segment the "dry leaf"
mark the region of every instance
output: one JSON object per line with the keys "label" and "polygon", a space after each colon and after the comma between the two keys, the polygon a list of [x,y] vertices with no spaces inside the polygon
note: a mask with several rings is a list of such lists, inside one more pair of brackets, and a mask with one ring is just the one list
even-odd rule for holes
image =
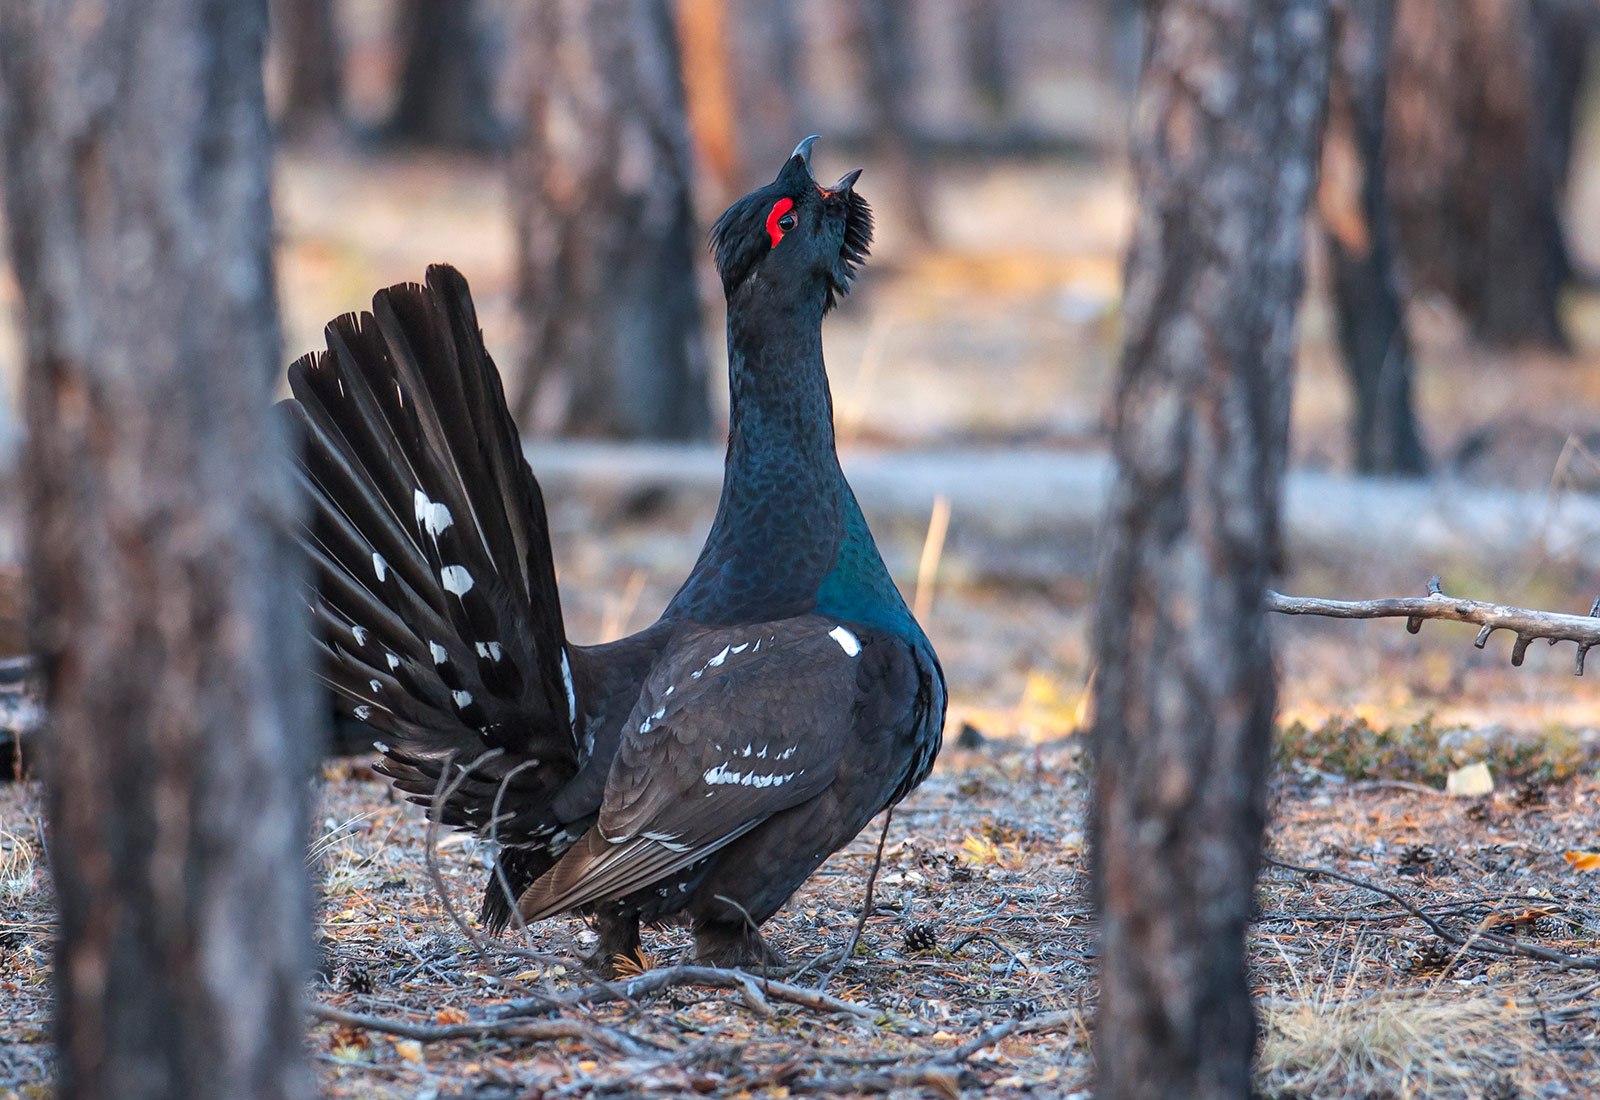
{"label": "dry leaf", "polygon": [[1574,871],[1585,872],[1600,869],[1600,852],[1571,850],[1564,852],[1564,857]]}
{"label": "dry leaf", "polygon": [[403,1060],[414,1065],[420,1065],[423,1061],[423,1051],[421,1043],[415,1040],[399,1040],[394,1043],[394,1050]]}
{"label": "dry leaf", "polygon": [[466,1012],[458,1007],[448,1006],[437,1011],[434,1016],[435,1023],[442,1025],[453,1025],[467,1023],[469,1018]]}
{"label": "dry leaf", "polygon": [[963,842],[963,851],[968,861],[974,865],[980,866],[993,865],[1008,869],[1019,867],[1025,862],[1025,856],[1015,844],[1009,843],[998,844],[983,836],[969,834]]}

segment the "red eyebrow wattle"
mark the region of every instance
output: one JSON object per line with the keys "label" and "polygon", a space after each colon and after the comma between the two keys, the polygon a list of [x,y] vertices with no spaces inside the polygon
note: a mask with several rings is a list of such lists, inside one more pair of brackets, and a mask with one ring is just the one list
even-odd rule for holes
{"label": "red eyebrow wattle", "polygon": [[793,208],[794,204],[790,198],[785,197],[778,200],[772,208],[766,220],[766,229],[769,235],[772,247],[776,247],[784,235],[784,231],[778,224],[779,219]]}

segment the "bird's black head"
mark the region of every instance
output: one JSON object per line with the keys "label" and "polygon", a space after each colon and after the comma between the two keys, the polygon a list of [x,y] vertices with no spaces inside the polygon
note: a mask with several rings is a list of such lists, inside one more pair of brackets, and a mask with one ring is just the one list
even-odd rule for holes
{"label": "bird's black head", "polygon": [[858,267],[868,254],[872,236],[872,216],[867,202],[852,189],[862,170],[852,170],[831,186],[820,185],[811,173],[810,151],[817,138],[812,135],[799,144],[772,184],[743,197],[725,212],[712,229],[711,244],[729,301],[754,278],[780,293],[805,295],[813,287],[825,294],[824,310],[832,308],[838,297],[847,294]]}

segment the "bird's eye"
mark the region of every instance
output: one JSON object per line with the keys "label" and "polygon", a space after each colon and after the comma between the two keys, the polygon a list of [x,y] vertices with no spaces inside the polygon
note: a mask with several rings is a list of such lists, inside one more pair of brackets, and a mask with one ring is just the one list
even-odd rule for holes
{"label": "bird's eye", "polygon": [[776,247],[786,233],[797,225],[796,218],[792,211],[794,204],[792,200],[786,197],[778,200],[771,209],[766,220],[766,227],[772,247]]}

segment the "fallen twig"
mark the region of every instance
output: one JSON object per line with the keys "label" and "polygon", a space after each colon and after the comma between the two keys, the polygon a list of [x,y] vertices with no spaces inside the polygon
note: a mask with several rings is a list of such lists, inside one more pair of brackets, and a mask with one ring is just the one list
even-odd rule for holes
{"label": "fallen twig", "polygon": [[835,965],[821,978],[816,987],[820,991],[825,990],[833,978],[848,965],[855,955],[866,924],[873,911],[875,884],[882,862],[887,836],[894,813],[892,805],[885,813],[884,822],[866,884],[864,899],[850,939],[842,955]]}
{"label": "fallen twig", "polygon": [[1538,637],[1553,643],[1572,640],[1577,646],[1574,674],[1582,676],[1587,652],[1600,643],[1600,600],[1596,600],[1587,616],[1533,610],[1448,596],[1441,591],[1439,576],[1429,578],[1427,596],[1350,601],[1289,596],[1270,590],[1264,594],[1264,610],[1291,615],[1311,615],[1349,619],[1406,618],[1408,632],[1417,633],[1425,619],[1472,623],[1481,626],[1474,644],[1481,650],[1495,630],[1510,630],[1515,636],[1510,663],[1521,666],[1528,645]]}
{"label": "fallen twig", "polygon": [[533,1020],[527,1018],[479,1020],[453,1024],[423,1024],[351,1012],[319,1002],[310,1002],[307,1007],[308,1013],[320,1020],[423,1042],[434,1042],[467,1039],[515,1038],[542,1041],[570,1039],[626,1054],[639,1054],[662,1049],[616,1029],[577,1020],[560,1018]]}
{"label": "fallen twig", "polygon": [[1499,933],[1477,930],[1465,935],[1454,931],[1397,892],[1363,879],[1328,868],[1300,866],[1266,856],[1264,863],[1300,874],[1322,876],[1370,891],[1384,897],[1426,926],[1434,935],[1450,945],[1490,955],[1524,957],[1554,964],[1562,969],[1600,971],[1600,957],[1572,955],[1539,945],[1527,943]]}
{"label": "fallen twig", "polygon": [[[554,1007],[603,1004],[617,999],[630,1001],[679,986],[704,986],[738,990],[758,1012],[769,998],[817,1011],[849,1015],[868,1020],[888,1019],[898,1023],[911,1023],[881,1009],[840,999],[817,990],[769,979],[740,970],[698,966],[677,966],[647,971],[637,977],[611,982],[599,982],[556,998]],[[508,1017],[548,1012],[553,1007],[550,1000],[539,998],[506,1002],[497,1010]]]}

